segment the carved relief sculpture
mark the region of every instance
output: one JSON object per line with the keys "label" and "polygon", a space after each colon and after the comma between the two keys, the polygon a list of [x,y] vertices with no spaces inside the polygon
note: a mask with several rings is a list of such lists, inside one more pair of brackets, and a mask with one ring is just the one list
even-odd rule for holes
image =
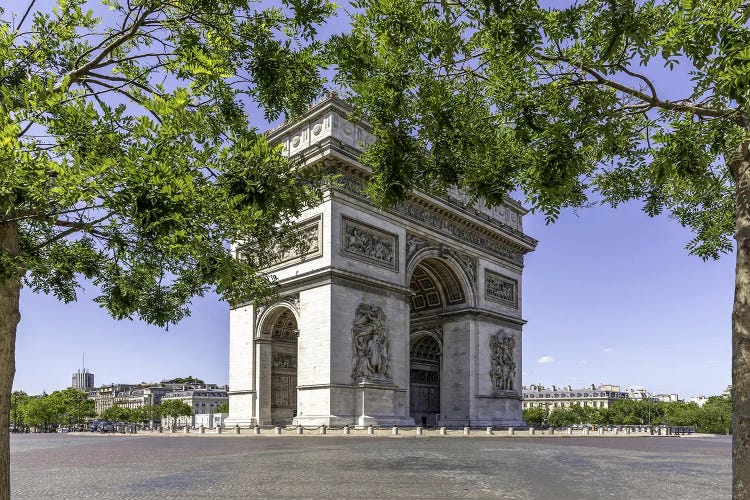
{"label": "carved relief sculpture", "polygon": [[397,235],[379,231],[366,225],[342,218],[342,230],[343,236],[342,249],[343,253],[358,258],[395,270],[398,270],[397,255],[398,248]]}
{"label": "carved relief sculpture", "polygon": [[501,330],[490,338],[489,346],[490,348],[490,370],[489,372],[493,387],[493,392],[509,391],[513,390],[513,385],[516,369],[516,365],[513,354],[515,343],[515,339],[513,336],[505,335],[505,331]]}
{"label": "carved relief sculpture", "polygon": [[356,381],[390,381],[391,377],[390,368],[391,361],[390,354],[390,336],[385,313],[380,307],[363,303],[358,306],[355,316],[354,325],[352,331],[353,353],[352,362],[352,378]]}

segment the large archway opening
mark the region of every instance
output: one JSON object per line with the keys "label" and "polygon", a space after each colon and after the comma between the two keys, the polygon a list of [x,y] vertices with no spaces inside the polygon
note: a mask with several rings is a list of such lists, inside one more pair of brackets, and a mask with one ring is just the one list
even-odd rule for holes
{"label": "large archway opening", "polygon": [[441,314],[467,301],[460,279],[448,263],[438,257],[430,257],[421,261],[413,269],[409,283],[412,293],[410,299],[411,304],[410,327],[410,414],[417,425],[428,426],[439,426],[442,411],[440,406],[446,403],[441,384],[445,379],[443,372],[443,335]]}
{"label": "large archway opening", "polygon": [[290,425],[297,412],[297,367],[298,327],[296,319],[292,311],[287,308],[282,308],[271,320],[270,324],[271,342],[271,419],[273,424],[284,425]]}

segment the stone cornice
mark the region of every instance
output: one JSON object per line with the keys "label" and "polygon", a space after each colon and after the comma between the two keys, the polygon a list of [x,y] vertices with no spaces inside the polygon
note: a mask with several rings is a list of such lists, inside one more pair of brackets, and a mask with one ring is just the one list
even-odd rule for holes
{"label": "stone cornice", "polygon": [[284,291],[283,293],[297,292],[327,284],[342,284],[361,288],[366,287],[366,291],[382,295],[395,294],[401,296],[405,296],[413,293],[410,289],[394,283],[370,277],[366,275],[338,269],[331,267],[321,269],[282,280],[278,282]]}
{"label": "stone cornice", "polygon": [[443,318],[448,318],[467,315],[476,316],[482,319],[491,321],[503,326],[514,327],[521,327],[527,323],[527,321],[520,318],[484,309],[465,309],[440,313],[437,315]]}

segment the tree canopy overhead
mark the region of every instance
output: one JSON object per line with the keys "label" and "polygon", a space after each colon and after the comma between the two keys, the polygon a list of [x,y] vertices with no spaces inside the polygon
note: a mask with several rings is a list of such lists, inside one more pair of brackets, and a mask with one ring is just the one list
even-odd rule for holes
{"label": "tree canopy overhead", "polygon": [[[697,234],[687,247],[705,259],[732,250],[735,176],[728,165],[747,133],[748,45],[747,8],[743,1],[606,1],[554,2],[548,7],[535,0],[500,2],[478,0],[434,2],[359,0],[351,33],[337,37],[334,52],[339,68],[338,81],[351,91],[354,101],[373,124],[380,142],[368,151],[365,160],[376,171],[370,193],[385,204],[401,199],[412,186],[429,186],[438,191],[455,184],[495,204],[508,192],[522,190],[531,206],[553,221],[564,207],[581,207],[595,200],[615,205],[631,199],[642,200],[649,216],[666,211]],[[680,70],[687,80],[675,86],[671,70]],[[667,69],[661,88],[651,76],[655,71],[664,74]]]}

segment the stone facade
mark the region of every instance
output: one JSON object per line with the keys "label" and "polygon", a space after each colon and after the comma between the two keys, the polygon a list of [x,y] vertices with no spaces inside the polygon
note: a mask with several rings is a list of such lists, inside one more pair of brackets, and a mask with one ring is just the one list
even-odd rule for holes
{"label": "stone facade", "polygon": [[468,198],[453,190],[438,198],[416,191],[407,200],[387,210],[377,209],[363,193],[369,172],[357,159],[364,145],[374,142],[366,124],[355,124],[347,119],[352,108],[334,96],[314,105],[301,120],[281,126],[267,134],[272,142],[281,144],[284,152],[338,175],[319,206],[300,217],[301,227],[312,227],[308,255],[287,256],[269,270],[282,286],[281,300],[273,304],[237,304],[230,311],[230,412],[226,425],[274,424],[504,426],[521,425],[522,274],[524,254],[534,249],[537,242],[523,233],[521,204],[509,198],[500,206],[470,205]]}

